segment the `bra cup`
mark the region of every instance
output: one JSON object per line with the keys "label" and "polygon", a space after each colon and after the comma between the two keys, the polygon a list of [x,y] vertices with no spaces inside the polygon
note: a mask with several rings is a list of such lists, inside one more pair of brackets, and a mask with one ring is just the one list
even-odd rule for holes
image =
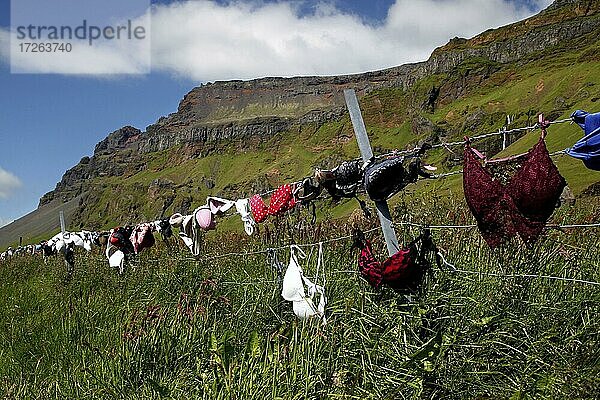
{"label": "bra cup", "polygon": [[[312,283],[309,279],[304,276],[295,254],[292,246],[289,264],[282,283],[282,297],[286,300],[292,302],[294,314],[300,319],[304,319],[312,317],[316,315],[322,317],[325,325],[324,309],[326,304],[325,291],[323,287]],[[315,293],[320,295],[319,307],[316,307],[313,300]],[[297,249],[301,255],[305,255],[298,247]],[[321,249],[319,255],[319,266],[321,261]],[[308,296],[306,294],[307,290]]]}
{"label": "bra cup", "polygon": [[490,173],[484,169],[480,162],[475,156],[470,147],[466,147],[464,155],[463,187],[466,201],[469,207],[474,214],[479,215],[487,214],[490,209],[490,204],[495,204],[501,200],[503,193],[502,186],[498,180],[494,180]]}
{"label": "bra cup", "polygon": [[58,240],[55,245],[55,248],[58,252],[62,251],[63,247],[67,246],[66,245],[66,242],[63,240]]}
{"label": "bra cup", "polygon": [[312,299],[310,297],[306,297],[301,300],[293,302],[293,310],[295,314],[298,318],[304,319],[312,317],[316,315],[320,314]]}
{"label": "bra cup", "polygon": [[282,296],[285,300],[297,302],[297,301],[301,301],[305,298],[305,293],[302,279],[300,267],[294,257],[292,256],[284,277],[282,285]]}
{"label": "bra cup", "polygon": [[365,189],[372,200],[377,201],[384,201],[398,192],[409,183],[406,179],[406,172],[403,165],[404,157],[395,157],[397,158],[388,159],[368,167],[364,174],[364,183]]}
{"label": "bra cup", "polygon": [[253,218],[256,223],[261,223],[267,219],[268,213],[268,208],[265,204],[261,196],[257,194],[250,198],[249,202]]}
{"label": "bra cup", "polygon": [[109,262],[109,266],[115,268],[119,268],[120,272],[122,272],[124,265],[124,260],[125,256],[124,253],[115,246],[109,244],[106,249],[105,254]]}
{"label": "bra cup", "polygon": [[353,161],[348,161],[344,162],[337,167],[334,171],[335,180],[335,184],[338,189],[345,190],[350,190],[358,184],[362,179],[361,162],[357,160]]}
{"label": "bra cup", "polygon": [[507,189],[508,194],[514,200],[514,204],[518,211],[525,217],[536,222],[544,223],[552,214],[563,190],[567,184],[550,158],[543,139],[541,139],[530,152],[527,157],[521,168],[512,179]]}
{"label": "bra cup", "polygon": [[361,250],[358,263],[359,271],[362,277],[370,283],[373,287],[377,288],[381,285],[382,281],[382,264],[377,260],[373,254],[371,244],[369,240],[365,240],[364,246]]}
{"label": "bra cup", "polygon": [[135,228],[131,235],[130,240],[134,246],[134,250],[136,254],[140,252],[144,249],[152,247],[155,243],[155,239],[150,226],[147,224],[142,224]]}
{"label": "bra cup", "polygon": [[240,216],[244,224],[244,228],[247,235],[252,235],[254,232],[254,228],[255,222],[253,219],[251,212],[249,201],[248,199],[240,199],[235,202],[236,211]]}
{"label": "bra cup", "polygon": [[191,237],[193,233],[192,231],[193,219],[194,215],[187,215],[183,217],[183,221],[180,229],[186,234],[186,235]]}
{"label": "bra cup", "polygon": [[284,184],[277,188],[271,197],[269,205],[267,208],[267,214],[275,216],[281,215],[285,212],[295,207],[296,205],[292,187],[290,184]]}
{"label": "bra cup", "polygon": [[121,268],[124,260],[124,254],[121,250],[116,250],[109,258],[109,265],[112,267],[117,268]]}
{"label": "bra cup", "polygon": [[413,262],[413,257],[410,250],[405,248],[398,251],[398,252],[391,256],[382,263],[384,282],[389,284],[391,282],[392,284],[397,281],[406,281],[411,279]]}
{"label": "bra cup", "polygon": [[550,158],[544,142],[541,138],[538,143],[531,151],[522,167],[511,181],[510,185],[507,189],[507,193],[511,196],[516,211],[513,215],[513,220],[522,239],[527,243],[534,242],[544,229],[546,222],[552,214],[566,184],[564,179]]}
{"label": "bra cup", "polygon": [[207,204],[212,214],[219,214],[223,213],[227,211],[236,204],[232,201],[216,197],[207,197]]}
{"label": "bra cup", "polygon": [[[314,284],[306,278],[304,278],[307,287],[308,295],[302,298],[302,300],[293,302],[293,309],[295,314],[300,318],[309,318],[315,316],[324,316],[325,306],[327,301],[325,297],[324,288]],[[319,296],[319,305],[315,307],[314,297],[317,293]]]}
{"label": "bra cup", "polygon": [[[506,223],[506,213],[503,212],[507,202],[502,185],[498,180],[494,180],[490,173],[484,169],[480,162],[474,154],[470,146],[466,146],[464,154],[463,177],[463,186],[465,199],[469,208],[476,219],[480,231],[484,239],[490,247],[495,247],[501,244],[505,240],[505,235],[499,235],[503,230]],[[508,199],[509,203],[513,201]]]}
{"label": "bra cup", "polygon": [[73,234],[71,238],[72,238],[72,242],[77,246],[80,247],[84,247],[84,242],[82,238],[77,234]]}

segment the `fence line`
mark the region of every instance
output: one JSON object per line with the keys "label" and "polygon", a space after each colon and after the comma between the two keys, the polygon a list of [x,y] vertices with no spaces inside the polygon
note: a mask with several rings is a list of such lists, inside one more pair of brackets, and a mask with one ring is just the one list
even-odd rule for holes
{"label": "fence line", "polygon": [[[544,279],[600,286],[600,282],[580,279],[548,275],[526,274],[503,274],[478,271],[471,271],[456,268],[453,264],[449,263],[443,255],[438,252],[444,265],[448,267],[451,274],[460,273],[464,274],[488,276],[502,278],[515,278]],[[281,246],[268,248],[261,250],[249,252],[232,252],[214,256],[199,258],[181,258],[178,260],[188,260],[200,262],[237,256],[245,256],[262,254],[266,254],[271,251],[283,250],[289,248],[291,244]],[[398,222],[394,225],[405,225],[431,229],[461,229],[466,228],[470,229],[476,227],[476,224],[468,225],[427,225],[408,222]],[[303,247],[314,247],[319,245],[319,243],[329,243],[348,239],[352,238],[352,235],[346,235],[314,243],[302,244],[296,246]],[[552,225],[548,225],[549,228],[581,228],[600,227],[600,223],[592,223],[590,224]],[[340,270],[327,272],[331,275],[340,274],[358,274],[359,270]],[[250,282],[222,282],[226,284],[247,285],[252,285],[263,281],[254,281]],[[363,233],[368,233],[379,230],[379,228],[372,228]],[[266,283],[275,283],[278,281],[264,281]]]}
{"label": "fence line", "polygon": [[[474,136],[469,138],[470,142],[494,136],[510,134],[518,132],[533,130],[538,129],[541,127],[539,123],[536,124],[529,126],[504,130],[506,129],[500,129],[500,130],[484,134]],[[400,155],[413,154],[421,150],[420,146],[410,150],[396,151],[386,153],[376,156],[376,158],[381,158],[393,155]],[[446,143],[447,142],[436,144],[431,146],[431,149],[453,147],[458,146],[462,146],[466,143],[464,141],[458,141]],[[551,125],[565,123],[574,121],[571,117],[563,119],[549,122]]]}
{"label": "fence line", "polygon": [[454,269],[453,273],[459,273],[475,275],[480,275],[503,278],[518,278],[541,279],[545,279],[570,282],[577,283],[587,284],[596,286],[600,286],[600,282],[591,281],[574,278],[552,276],[548,275],[524,274],[505,274],[493,273],[477,271],[471,271],[458,269]]}

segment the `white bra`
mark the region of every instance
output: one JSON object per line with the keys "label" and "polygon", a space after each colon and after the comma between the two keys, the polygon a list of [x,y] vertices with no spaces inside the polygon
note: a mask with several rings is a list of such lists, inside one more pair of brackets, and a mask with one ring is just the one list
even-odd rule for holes
{"label": "white bra", "polygon": [[249,203],[249,199],[240,199],[235,202],[236,211],[240,215],[242,220],[244,224],[244,228],[247,235],[252,235],[254,231],[254,225],[256,224],[252,216],[250,207]]}
{"label": "white bra", "polygon": [[109,241],[106,249],[105,254],[109,262],[110,267],[117,268],[119,269],[119,273],[122,274],[124,270],[125,262],[125,256],[123,252],[113,245]]}
{"label": "white bra", "polygon": [[[295,244],[290,247],[290,261],[283,280],[282,289],[282,296],[285,300],[293,302],[293,310],[297,317],[301,319],[307,319],[316,316],[323,319],[323,324],[326,324],[325,309],[327,301],[324,287],[325,275],[323,270],[323,286],[317,285],[304,276],[295,253],[296,249],[299,253],[301,258],[306,258],[305,253]],[[322,243],[319,243],[319,249],[317,267],[317,271],[315,277],[316,282],[321,268],[323,255]],[[318,306],[315,306],[313,299],[317,293],[320,297]]]}

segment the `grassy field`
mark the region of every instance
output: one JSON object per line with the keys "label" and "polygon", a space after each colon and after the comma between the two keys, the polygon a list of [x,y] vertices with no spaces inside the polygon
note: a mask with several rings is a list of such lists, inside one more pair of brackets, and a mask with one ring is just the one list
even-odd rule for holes
{"label": "grassy field", "polygon": [[[162,243],[136,259],[123,276],[110,269],[99,251],[90,254],[78,253],[76,272],[68,281],[61,259],[17,258],[0,266],[0,392],[4,398],[91,398],[318,399],[539,399],[593,399],[600,393],[600,286],[569,281],[513,276],[525,274],[564,277],[600,282],[599,230],[548,230],[542,239],[529,250],[519,242],[491,252],[474,229],[434,231],[434,238],[449,260],[463,273],[433,267],[419,293],[408,296],[386,288],[376,291],[360,278],[349,239],[324,244],[328,324],[322,327],[317,321],[298,322],[289,303],[282,300],[278,276],[264,254],[211,259],[211,255],[258,250],[290,242],[309,243],[349,234],[349,228],[332,223],[325,214],[318,226],[307,225],[302,216],[283,219],[253,238],[231,233],[208,236],[202,258],[196,261],[178,247],[166,248]],[[417,196],[399,196],[395,210],[399,220],[436,224],[473,222],[463,208],[451,208],[442,200],[423,206]],[[591,199],[585,207],[562,207],[553,218],[556,223],[599,221],[599,204]],[[314,275],[316,266],[316,248],[306,248],[309,257],[302,265],[308,277]],[[406,241],[418,234],[418,230],[398,228],[398,235]],[[378,230],[369,235],[383,257],[383,244]],[[289,250],[279,250],[279,259],[287,263]]]}

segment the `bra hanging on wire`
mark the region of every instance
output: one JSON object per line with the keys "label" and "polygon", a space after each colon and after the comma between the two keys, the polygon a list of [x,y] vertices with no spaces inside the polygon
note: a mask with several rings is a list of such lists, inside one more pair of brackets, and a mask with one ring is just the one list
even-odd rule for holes
{"label": "bra hanging on wire", "polygon": [[[326,324],[325,307],[327,302],[324,285],[325,284],[323,260],[323,251],[322,242],[320,242],[317,264],[317,271],[315,277],[315,282],[318,282],[320,272],[323,276],[323,286],[318,285],[305,277],[296,255],[296,250],[302,259],[306,258],[306,254],[298,246],[294,245],[290,246],[290,261],[283,280],[282,289],[282,297],[286,300],[292,302],[295,315],[301,319],[308,319],[314,317],[322,318],[323,324]],[[317,294],[319,297],[319,303],[315,306],[314,298]]]}

